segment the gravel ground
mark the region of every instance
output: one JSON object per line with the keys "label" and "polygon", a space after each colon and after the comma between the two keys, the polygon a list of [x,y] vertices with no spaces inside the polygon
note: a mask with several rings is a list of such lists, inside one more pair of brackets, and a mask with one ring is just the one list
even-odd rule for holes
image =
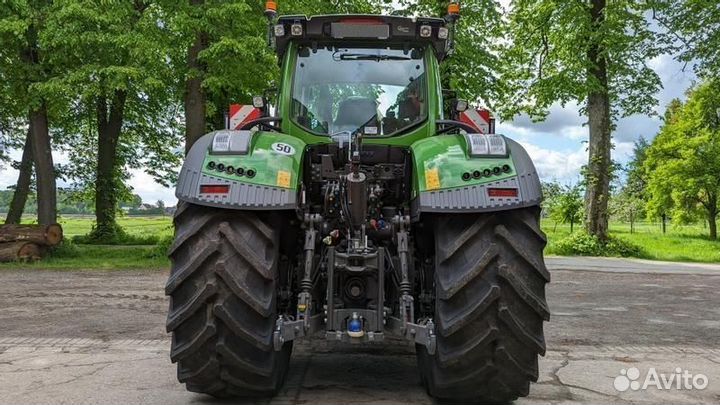
{"label": "gravel ground", "polygon": [[[720,403],[720,265],[685,265],[611,259],[580,259],[548,258],[553,279],[547,290],[553,319],[545,326],[549,353],[541,361],[541,377],[528,396],[517,403]],[[169,338],[164,331],[167,302],[162,289],[168,273],[137,271],[4,271],[0,275],[0,403],[81,403],[94,404],[117,403],[212,403],[212,398],[187,392],[175,379],[175,369],[168,359]],[[396,340],[363,347],[345,347],[316,338],[296,344],[286,388],[271,403],[315,404],[368,403],[433,403],[420,386],[412,347]],[[614,379],[632,366],[640,371],[640,383],[652,366],[659,373],[672,374],[677,367],[708,378],[706,389],[657,389],[617,391],[613,386]]]}

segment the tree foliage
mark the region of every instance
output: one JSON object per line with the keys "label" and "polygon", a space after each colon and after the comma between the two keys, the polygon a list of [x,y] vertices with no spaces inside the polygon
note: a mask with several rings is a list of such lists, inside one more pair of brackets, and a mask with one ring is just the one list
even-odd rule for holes
{"label": "tree foliage", "polygon": [[[501,65],[505,63],[500,57],[500,44],[505,40],[505,26],[503,22],[503,10],[498,0],[466,0],[462,2],[461,17],[456,24],[455,43],[455,51],[451,58],[441,65],[441,80],[444,87],[455,90],[459,97],[494,108],[502,93],[506,90],[503,82],[500,78]],[[442,17],[447,13],[447,2],[435,0],[403,0],[399,2],[403,8],[394,12],[409,15],[418,15]]]}
{"label": "tree foliage", "polygon": [[648,189],[650,197],[647,207],[648,215],[656,217],[669,211],[675,223],[688,223],[702,216],[708,221],[711,239],[717,239],[716,220],[718,212],[718,197],[720,191],[720,123],[718,112],[720,105],[720,88],[718,83],[710,81],[700,84],[690,91],[687,102],[681,106],[675,103],[658,135],[649,148],[644,166],[648,179]]}
{"label": "tree foliage", "polygon": [[709,79],[720,79],[720,8],[716,0],[652,0],[648,2],[652,8],[654,18],[660,22],[668,32],[667,38],[673,45],[673,49],[679,60],[692,65],[695,71],[700,75]]}
{"label": "tree foliage", "polygon": [[565,186],[560,193],[555,196],[551,201],[550,212],[550,216],[554,221],[562,223],[569,223],[571,233],[573,232],[575,223],[582,221],[583,211],[583,206],[582,189],[578,184],[574,186]]}
{"label": "tree foliage", "polygon": [[[604,19],[594,26],[590,16],[592,1],[518,0],[512,2],[509,17],[509,32],[511,41],[502,56],[503,78],[511,88],[503,94],[502,113],[505,118],[510,118],[519,113],[526,113],[535,118],[544,118],[553,104],[558,103],[562,105],[573,102],[583,106],[592,91],[608,91],[611,98],[613,118],[639,113],[652,115],[656,101],[654,95],[661,86],[661,82],[656,72],[648,65],[648,61],[666,51],[666,47],[658,42],[659,37],[643,14],[648,10],[641,2],[626,0],[608,2],[603,11]],[[604,89],[596,77],[587,73],[595,65],[588,55],[588,50],[595,45],[599,45],[608,59],[608,88]]]}

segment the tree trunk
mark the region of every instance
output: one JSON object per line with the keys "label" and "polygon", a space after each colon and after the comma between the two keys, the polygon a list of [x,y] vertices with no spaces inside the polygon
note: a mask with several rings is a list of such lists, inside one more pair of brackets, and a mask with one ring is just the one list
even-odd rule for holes
{"label": "tree trunk", "polygon": [[[205,67],[198,59],[198,54],[207,47],[207,33],[198,30],[195,35],[195,40],[188,50],[187,59],[188,76],[185,85],[184,103],[185,111],[185,150],[186,155],[195,141],[205,134],[206,128],[205,114],[206,112],[206,97],[202,85],[205,71]],[[190,0],[191,6],[199,6],[203,4],[205,0]]]}
{"label": "tree trunk", "polygon": [[24,210],[29,192],[32,179],[33,160],[31,140],[32,136],[30,129],[28,129],[21,159],[18,178],[5,222],[5,224],[19,224]]}
{"label": "tree trunk", "polygon": [[6,224],[0,226],[0,243],[20,241],[31,242],[42,245],[54,246],[60,243],[63,238],[63,232],[62,228],[59,224],[43,225],[29,225]]}
{"label": "tree trunk", "polygon": [[708,220],[708,224],[710,233],[710,240],[717,240],[717,224],[716,220],[718,212],[717,202],[717,198],[712,192],[709,196],[709,203],[707,207]]}
{"label": "tree trunk", "polygon": [[667,217],[665,213],[664,212],[661,216],[662,226],[662,233],[665,234],[666,232],[666,219]]}
{"label": "tree trunk", "polygon": [[31,143],[36,175],[37,191],[37,203],[38,207],[37,214],[39,223],[45,225],[57,223],[56,179],[52,154],[51,142],[49,132],[46,106],[43,104],[39,109],[30,112],[30,127],[32,135]]}
{"label": "tree trunk", "polygon": [[118,166],[117,149],[123,122],[123,117],[126,95],[125,91],[115,90],[108,113],[107,99],[103,97],[97,98],[98,144],[98,159],[96,169],[95,200],[96,228],[96,236],[104,236],[113,237],[117,228],[116,221],[117,190],[116,186]]}
{"label": "tree trunk", "polygon": [[34,243],[23,241],[16,242],[0,243],[0,262],[6,262],[20,260],[36,260],[41,258],[41,247]]}
{"label": "tree trunk", "polygon": [[[591,65],[588,69],[588,82],[590,89],[588,97],[587,108],[589,132],[589,156],[587,170],[587,187],[585,197],[586,215],[585,226],[588,233],[597,237],[602,241],[608,240],[608,207],[611,159],[610,155],[611,147],[611,128],[610,103],[608,90],[607,61],[604,48],[599,42],[590,45],[587,55]],[[606,0],[592,0],[591,19],[595,30],[600,30],[604,22],[604,15]]]}
{"label": "tree trunk", "polygon": [[56,182],[49,131],[46,105],[44,99],[33,94],[30,90],[32,85],[44,79],[42,72],[41,62],[38,45],[38,34],[36,28],[32,23],[25,32],[28,46],[21,49],[20,56],[30,70],[37,73],[26,76],[27,93],[40,107],[31,107],[29,113],[29,124],[31,139],[32,152],[35,168],[37,188],[38,220],[39,224],[50,224],[55,223],[57,219]]}

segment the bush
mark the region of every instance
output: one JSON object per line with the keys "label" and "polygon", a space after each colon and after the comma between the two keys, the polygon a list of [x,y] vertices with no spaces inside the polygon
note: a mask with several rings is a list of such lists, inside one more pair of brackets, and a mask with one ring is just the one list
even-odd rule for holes
{"label": "bush", "polygon": [[146,255],[147,258],[163,258],[167,257],[168,251],[174,240],[174,237],[171,235],[166,235],[160,239],[155,247],[149,251]]}
{"label": "bush", "polygon": [[642,258],[647,257],[647,254],[641,247],[620,238],[610,236],[607,241],[603,243],[596,237],[583,232],[578,232],[560,240],[552,246],[549,253],[561,255],[594,256],[625,257],[631,257]]}
{"label": "bush", "polygon": [[49,252],[49,256],[53,258],[75,258],[80,256],[80,249],[71,241],[66,239],[59,244],[50,248]]}

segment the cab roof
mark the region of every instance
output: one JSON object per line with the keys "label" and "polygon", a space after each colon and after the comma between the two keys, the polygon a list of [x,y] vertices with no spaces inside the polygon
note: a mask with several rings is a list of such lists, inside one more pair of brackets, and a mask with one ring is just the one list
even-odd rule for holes
{"label": "cab roof", "polygon": [[416,46],[431,44],[434,50],[437,58],[441,61],[449,54],[447,22],[443,18],[421,17],[410,17],[358,14],[343,14],[341,15],[321,15],[308,17],[304,15],[292,15],[279,17],[274,31],[277,55],[281,61],[290,43],[295,42],[311,46],[325,46],[331,44],[341,44],[348,47],[357,46],[373,47],[382,46],[399,46],[409,48]]}

